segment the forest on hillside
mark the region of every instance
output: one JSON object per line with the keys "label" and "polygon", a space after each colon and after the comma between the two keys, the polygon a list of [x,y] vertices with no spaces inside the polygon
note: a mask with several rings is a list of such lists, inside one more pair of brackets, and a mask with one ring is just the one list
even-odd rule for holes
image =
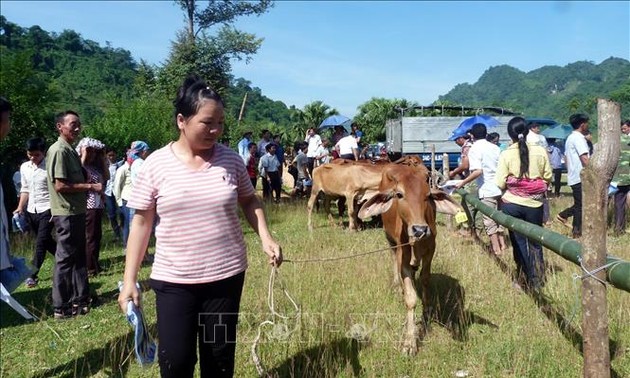
{"label": "forest on hillside", "polygon": [[446,104],[466,104],[470,106],[499,106],[528,115],[555,118],[558,122],[566,123],[570,115],[576,112],[584,112],[595,115],[596,98],[610,98],[624,105],[623,114],[627,119],[630,115],[630,62],[624,59],[611,57],[598,64],[584,61],[569,64],[564,67],[546,66],[526,73],[507,65],[503,65],[489,68],[474,84],[459,84],[446,94],[439,97],[439,102]]}
{"label": "forest on hillside", "polygon": [[[191,42],[182,34],[173,45],[170,57],[163,66],[150,65],[143,61],[136,61],[129,51],[109,44],[102,46],[73,30],[65,30],[60,33],[48,32],[37,26],[19,26],[0,15],[0,93],[14,103],[13,132],[0,145],[0,153],[4,164],[15,165],[23,158],[22,146],[25,140],[34,136],[43,136],[51,143],[56,137],[53,118],[55,113],[69,108],[78,111],[85,126],[83,134],[101,139],[120,152],[133,140],[142,139],[159,148],[177,135],[172,119],[172,96],[186,71],[205,69],[209,82],[219,90],[226,103],[226,136],[234,146],[245,129],[252,129],[256,135],[265,128],[283,136],[283,142],[289,145],[303,137],[307,128],[318,125],[327,116],[338,113],[333,106],[317,100],[301,109],[264,96],[264,89],[255,87],[245,78],[233,78],[228,60],[253,55],[262,41],[250,36],[245,40],[252,45],[238,45],[232,53],[215,59],[216,63],[201,62],[197,65],[192,64],[204,50],[233,39],[234,35],[222,29],[217,36]],[[596,115],[595,103],[598,97],[610,98],[621,103],[624,118],[630,118],[630,61],[619,58],[610,58],[600,63],[576,62],[563,67],[548,66],[526,73],[509,66],[490,67],[474,84],[460,84],[431,104],[419,104],[410,99],[368,98],[359,106],[354,120],[362,126],[367,142],[384,140],[384,122],[401,114],[396,108],[411,108],[418,105],[498,106],[518,112],[526,116],[549,117],[565,123],[571,113],[580,112]],[[439,109],[429,115],[444,115]],[[404,115],[415,115],[419,111],[408,111]],[[243,113],[240,107],[247,98]]]}

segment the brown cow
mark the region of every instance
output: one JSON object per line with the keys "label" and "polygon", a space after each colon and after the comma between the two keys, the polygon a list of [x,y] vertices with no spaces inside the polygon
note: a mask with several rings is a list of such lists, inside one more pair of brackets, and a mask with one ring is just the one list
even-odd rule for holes
{"label": "brown cow", "polygon": [[[418,331],[415,321],[415,309],[417,301],[417,294],[414,284],[414,278],[418,263],[422,264],[421,274],[423,313],[426,322],[430,312],[428,290],[431,265],[436,245],[436,211],[454,215],[459,209],[459,205],[444,192],[437,190],[430,190],[428,183],[428,170],[419,168],[400,165],[388,165],[383,170],[378,193],[364,203],[359,212],[359,218],[365,218],[381,214],[385,232],[395,257],[395,269],[398,279],[402,281],[402,291],[407,313],[403,344],[403,354],[413,354],[417,353]],[[423,175],[423,179],[417,179]]]}
{"label": "brown cow", "polygon": [[[382,166],[356,163],[351,163],[349,160],[348,163],[325,164],[314,169],[313,172],[313,185],[307,207],[308,213],[308,229],[312,232],[312,210],[319,193],[322,192],[329,197],[343,197],[348,205],[349,227],[350,230],[356,230],[359,221],[357,217],[357,209],[355,209],[355,201],[359,201],[364,197],[368,197],[374,194],[378,189],[381,179]],[[326,203],[324,207],[329,219],[332,219],[329,207]]]}
{"label": "brown cow", "polygon": [[381,179],[381,175],[383,168],[391,164],[404,165],[416,167],[424,172],[428,171],[418,156],[406,156],[393,163],[382,161],[373,162],[369,160],[362,160],[356,161],[345,159],[334,159],[331,164],[325,164],[313,170],[313,185],[307,207],[308,213],[308,229],[312,232],[312,211],[320,191],[326,195],[324,207],[330,221],[332,221],[332,216],[329,209],[329,198],[334,197],[341,198],[338,204],[340,217],[343,216],[343,204],[348,202],[349,230],[357,230],[359,224],[357,203],[369,199],[378,189]]}

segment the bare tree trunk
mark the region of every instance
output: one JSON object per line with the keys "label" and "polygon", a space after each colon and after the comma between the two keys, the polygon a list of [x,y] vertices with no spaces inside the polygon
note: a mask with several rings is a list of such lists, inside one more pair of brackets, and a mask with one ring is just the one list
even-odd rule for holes
{"label": "bare tree trunk", "polygon": [[195,38],[194,21],[195,11],[196,7],[195,0],[184,0],[186,8],[187,19],[188,27],[188,37],[189,41],[193,44],[195,43]]}
{"label": "bare tree trunk", "polygon": [[[620,105],[608,100],[598,99],[598,119],[599,139],[593,155],[588,164],[582,172],[583,194],[584,201],[582,214],[583,242],[582,262],[585,269],[589,272],[606,264],[607,204],[607,197],[608,187],[618,163],[620,147]],[[592,277],[588,277],[583,280],[582,287],[582,302],[583,314],[582,318],[584,363],[583,374],[584,378],[601,377],[606,378],[610,377],[610,359],[606,291],[606,285]],[[602,270],[594,275],[605,282],[606,273]]]}

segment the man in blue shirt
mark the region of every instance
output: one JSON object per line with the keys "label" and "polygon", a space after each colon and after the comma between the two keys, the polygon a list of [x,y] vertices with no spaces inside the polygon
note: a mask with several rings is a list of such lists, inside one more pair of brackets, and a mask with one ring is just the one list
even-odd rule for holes
{"label": "man in blue shirt", "polygon": [[559,197],[560,193],[561,186],[562,164],[563,166],[562,157],[562,152],[556,144],[556,139],[550,137],[547,141],[547,151],[548,151],[553,174],[553,185],[554,193],[555,197]]}
{"label": "man in blue shirt", "polygon": [[278,134],[273,136],[273,143],[275,144],[276,148],[275,154],[280,164],[280,166],[278,170],[280,178],[282,181],[283,169],[286,164],[285,163],[285,153],[281,143],[281,135]]}
{"label": "man in blue shirt", "polygon": [[251,136],[252,138],[253,132],[251,131],[245,131],[243,134],[243,138],[239,141],[238,146],[238,152],[241,157],[244,158],[248,155],[248,145],[251,141]]}

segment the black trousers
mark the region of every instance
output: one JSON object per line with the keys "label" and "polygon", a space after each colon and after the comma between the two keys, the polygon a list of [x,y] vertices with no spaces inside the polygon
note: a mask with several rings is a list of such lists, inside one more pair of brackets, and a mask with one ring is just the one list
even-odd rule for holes
{"label": "black trousers", "polygon": [[236,334],[239,308],[245,274],[244,272],[220,281],[202,284],[178,284],[155,280],[149,281],[156,294],[157,322],[159,345],[158,353],[161,377],[166,378],[182,378],[192,377],[197,359],[197,348],[199,349],[200,377],[232,377],[234,373],[234,360],[236,345]]}
{"label": "black trousers", "polygon": [[614,194],[615,212],[615,224],[614,229],[615,233],[619,234],[624,232],[626,227],[626,216],[627,208],[626,210],[628,192],[630,192],[630,185],[618,185],[618,191]]}
{"label": "black trousers", "polygon": [[89,273],[98,273],[101,269],[99,263],[102,235],[102,225],[103,209],[88,209],[86,213],[86,266]]}
{"label": "black trousers", "polygon": [[264,199],[268,199],[271,198],[271,188],[269,180],[265,177],[261,176],[261,178],[263,197]]}
{"label": "black trousers", "polygon": [[307,170],[310,176],[311,177],[312,177],[312,173],[314,169],[315,158],[313,157],[307,157]]}
{"label": "black trousers", "polygon": [[46,252],[52,253],[54,259],[56,248],[56,243],[52,235],[53,227],[54,226],[51,220],[51,210],[47,210],[40,213],[33,213],[27,212],[26,216],[30,229],[35,235],[36,238],[35,249],[31,263],[34,269],[34,270],[30,278],[37,279],[39,271],[45,259]]}
{"label": "black trousers", "polygon": [[117,204],[114,195],[105,196],[105,203],[106,213],[115,236],[118,240],[122,238],[121,226],[119,225],[124,224],[124,218]]}
{"label": "black trousers", "polygon": [[86,214],[67,216],[53,216],[57,239],[57,243],[52,290],[53,306],[55,310],[69,310],[73,305],[86,306],[89,302],[89,286],[87,274],[85,249],[86,243]]}
{"label": "black trousers", "polygon": [[[544,284],[545,279],[544,276],[545,272],[542,245],[535,241],[530,241],[524,235],[510,230],[509,234],[513,250],[513,256],[516,264],[517,272],[517,278],[525,278],[529,288],[534,289],[540,289]],[[540,226],[543,224],[543,206],[533,208],[515,204],[503,202],[501,205],[501,211],[518,219]]]}
{"label": "black trousers", "polygon": [[271,198],[272,190],[275,194],[276,200],[280,201],[281,197],[281,179],[279,174],[280,173],[276,171],[274,172],[267,172],[268,175],[270,180],[269,181],[270,190],[269,192]]}
{"label": "black trousers", "polygon": [[582,196],[581,183],[569,186],[571,187],[574,202],[572,206],[560,212],[559,215],[563,218],[567,219],[572,216],[573,217],[572,224],[572,232],[574,237],[578,237],[581,236],[582,226]]}
{"label": "black trousers", "polygon": [[553,180],[554,194],[559,197],[561,186],[561,181],[562,169],[560,168],[556,168],[558,169],[553,169]]}

